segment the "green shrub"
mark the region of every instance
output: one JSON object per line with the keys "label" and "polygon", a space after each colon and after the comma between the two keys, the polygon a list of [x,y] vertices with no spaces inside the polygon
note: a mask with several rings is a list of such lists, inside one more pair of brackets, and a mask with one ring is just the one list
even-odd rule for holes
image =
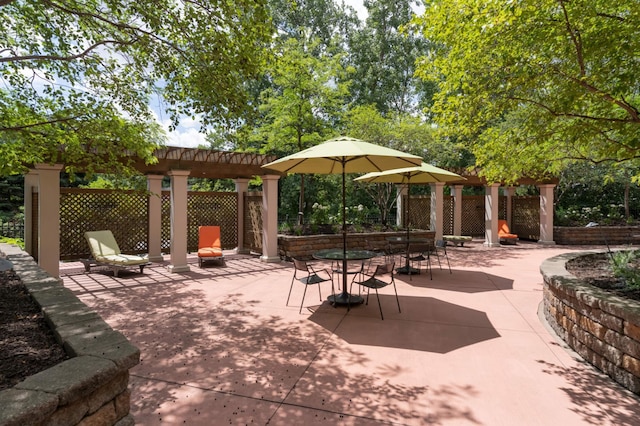
{"label": "green shrub", "polygon": [[634,289],[640,289],[640,270],[638,270],[635,260],[640,257],[640,251],[636,250],[630,250],[628,251],[620,251],[612,253],[610,265],[615,276],[623,281],[626,287]]}
{"label": "green shrub", "polygon": [[22,239],[18,238],[12,238],[1,236],[0,237],[0,242],[18,246],[23,249],[24,249],[24,242]]}

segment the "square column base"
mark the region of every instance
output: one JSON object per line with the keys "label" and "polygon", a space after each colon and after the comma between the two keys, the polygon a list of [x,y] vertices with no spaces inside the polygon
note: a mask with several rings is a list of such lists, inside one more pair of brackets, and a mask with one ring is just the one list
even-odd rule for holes
{"label": "square column base", "polygon": [[167,265],[167,270],[172,273],[177,273],[188,272],[191,270],[190,269],[189,265],[178,266],[176,265],[169,265],[168,267]]}

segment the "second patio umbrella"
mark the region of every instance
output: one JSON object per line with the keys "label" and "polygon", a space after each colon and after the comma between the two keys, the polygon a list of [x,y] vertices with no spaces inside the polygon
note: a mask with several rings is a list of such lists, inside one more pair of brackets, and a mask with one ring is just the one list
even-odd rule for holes
{"label": "second patio umbrella", "polygon": [[[417,166],[423,162],[421,157],[366,142],[361,140],[348,137],[338,137],[267,164],[262,167],[286,173],[331,174],[342,174],[342,197],[343,271],[347,270],[347,252],[345,207],[345,174],[350,173],[362,173]],[[342,294],[338,295],[333,295],[332,300],[335,304],[349,304],[354,303],[354,299],[347,292],[347,275],[343,274]],[[361,301],[356,299],[355,303]]]}
{"label": "second patio umbrella", "polygon": [[376,183],[390,182],[392,183],[407,184],[408,189],[407,201],[406,218],[405,222],[407,235],[407,251],[408,247],[410,234],[410,192],[411,184],[422,183],[450,182],[464,180],[466,179],[457,174],[423,162],[420,164],[422,165],[378,172],[371,172],[355,179],[357,181]]}

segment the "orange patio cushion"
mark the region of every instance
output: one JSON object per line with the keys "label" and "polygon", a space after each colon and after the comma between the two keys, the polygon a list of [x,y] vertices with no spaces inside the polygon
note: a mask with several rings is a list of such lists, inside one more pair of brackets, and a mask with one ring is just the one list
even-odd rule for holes
{"label": "orange patio cushion", "polygon": [[499,220],[498,223],[498,236],[499,238],[512,239],[517,239],[519,235],[510,233],[510,230],[506,221],[507,220]]}
{"label": "orange patio cushion", "polygon": [[220,232],[220,226],[200,226],[199,229],[198,252],[198,257],[220,257],[223,255],[221,247]]}

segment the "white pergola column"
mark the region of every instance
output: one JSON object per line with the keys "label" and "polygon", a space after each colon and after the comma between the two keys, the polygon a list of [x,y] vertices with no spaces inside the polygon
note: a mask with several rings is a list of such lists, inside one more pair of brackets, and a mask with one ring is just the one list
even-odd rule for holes
{"label": "white pergola column", "polygon": [[38,263],[42,269],[54,277],[59,279],[60,245],[60,172],[63,168],[63,164],[48,165],[50,164],[39,164],[35,166],[38,173],[39,199],[38,250]]}
{"label": "white pergola column", "polygon": [[498,230],[499,208],[499,190],[500,184],[494,184],[486,186],[485,205],[485,231],[486,239],[484,245],[490,247],[499,246]]}
{"label": "white pergola column", "polygon": [[435,231],[435,240],[441,240],[443,236],[444,198],[444,183],[442,182],[430,183],[431,190],[430,207],[430,230]]}
{"label": "white pergola column", "polygon": [[263,226],[262,245],[263,243],[261,261],[266,262],[279,262],[280,258],[278,250],[278,221],[278,181],[280,177],[277,175],[262,175],[263,186],[262,195],[263,199],[262,214],[262,224]]}
{"label": "white pergola column", "polygon": [[235,188],[237,195],[238,199],[237,206],[237,228],[238,232],[237,237],[238,245],[235,250],[235,252],[241,254],[245,254],[251,251],[244,248],[244,211],[245,213],[244,197],[248,189],[249,179],[243,178],[239,178],[235,180]]}
{"label": "white pergola column", "polygon": [[35,248],[33,246],[33,215],[34,207],[36,208],[39,206],[33,206],[33,193],[38,191],[39,180],[37,170],[31,169],[24,177],[24,237],[25,251],[33,257],[37,257],[37,253],[34,253]]}
{"label": "white pergola column", "polygon": [[551,245],[555,244],[553,232],[553,228],[554,224],[553,220],[554,216],[554,192],[555,184],[544,184],[538,186],[540,193],[540,238],[538,242],[541,244]]}
{"label": "white pergola column", "polygon": [[188,231],[187,214],[187,192],[188,186],[187,181],[190,171],[180,170],[172,170],[167,173],[171,178],[171,250],[169,271],[177,273],[191,271],[187,261],[187,235]]}
{"label": "white pergola column", "polygon": [[404,196],[408,195],[408,185],[404,184],[400,184],[402,185],[397,185],[396,206],[396,225],[401,228],[405,227],[405,215]]}
{"label": "white pergola column", "polygon": [[162,183],[163,175],[147,175],[147,188],[149,192],[148,217],[148,250],[149,260],[153,262],[163,262],[162,249]]}
{"label": "white pergola column", "polygon": [[512,229],[512,210],[513,212],[512,205],[513,197],[515,194],[515,187],[507,187],[506,189],[505,187],[506,199],[506,218],[505,218],[510,229]]}
{"label": "white pergola column", "polygon": [[463,185],[452,185],[452,192],[454,201],[453,216],[453,235],[462,236],[462,195]]}

